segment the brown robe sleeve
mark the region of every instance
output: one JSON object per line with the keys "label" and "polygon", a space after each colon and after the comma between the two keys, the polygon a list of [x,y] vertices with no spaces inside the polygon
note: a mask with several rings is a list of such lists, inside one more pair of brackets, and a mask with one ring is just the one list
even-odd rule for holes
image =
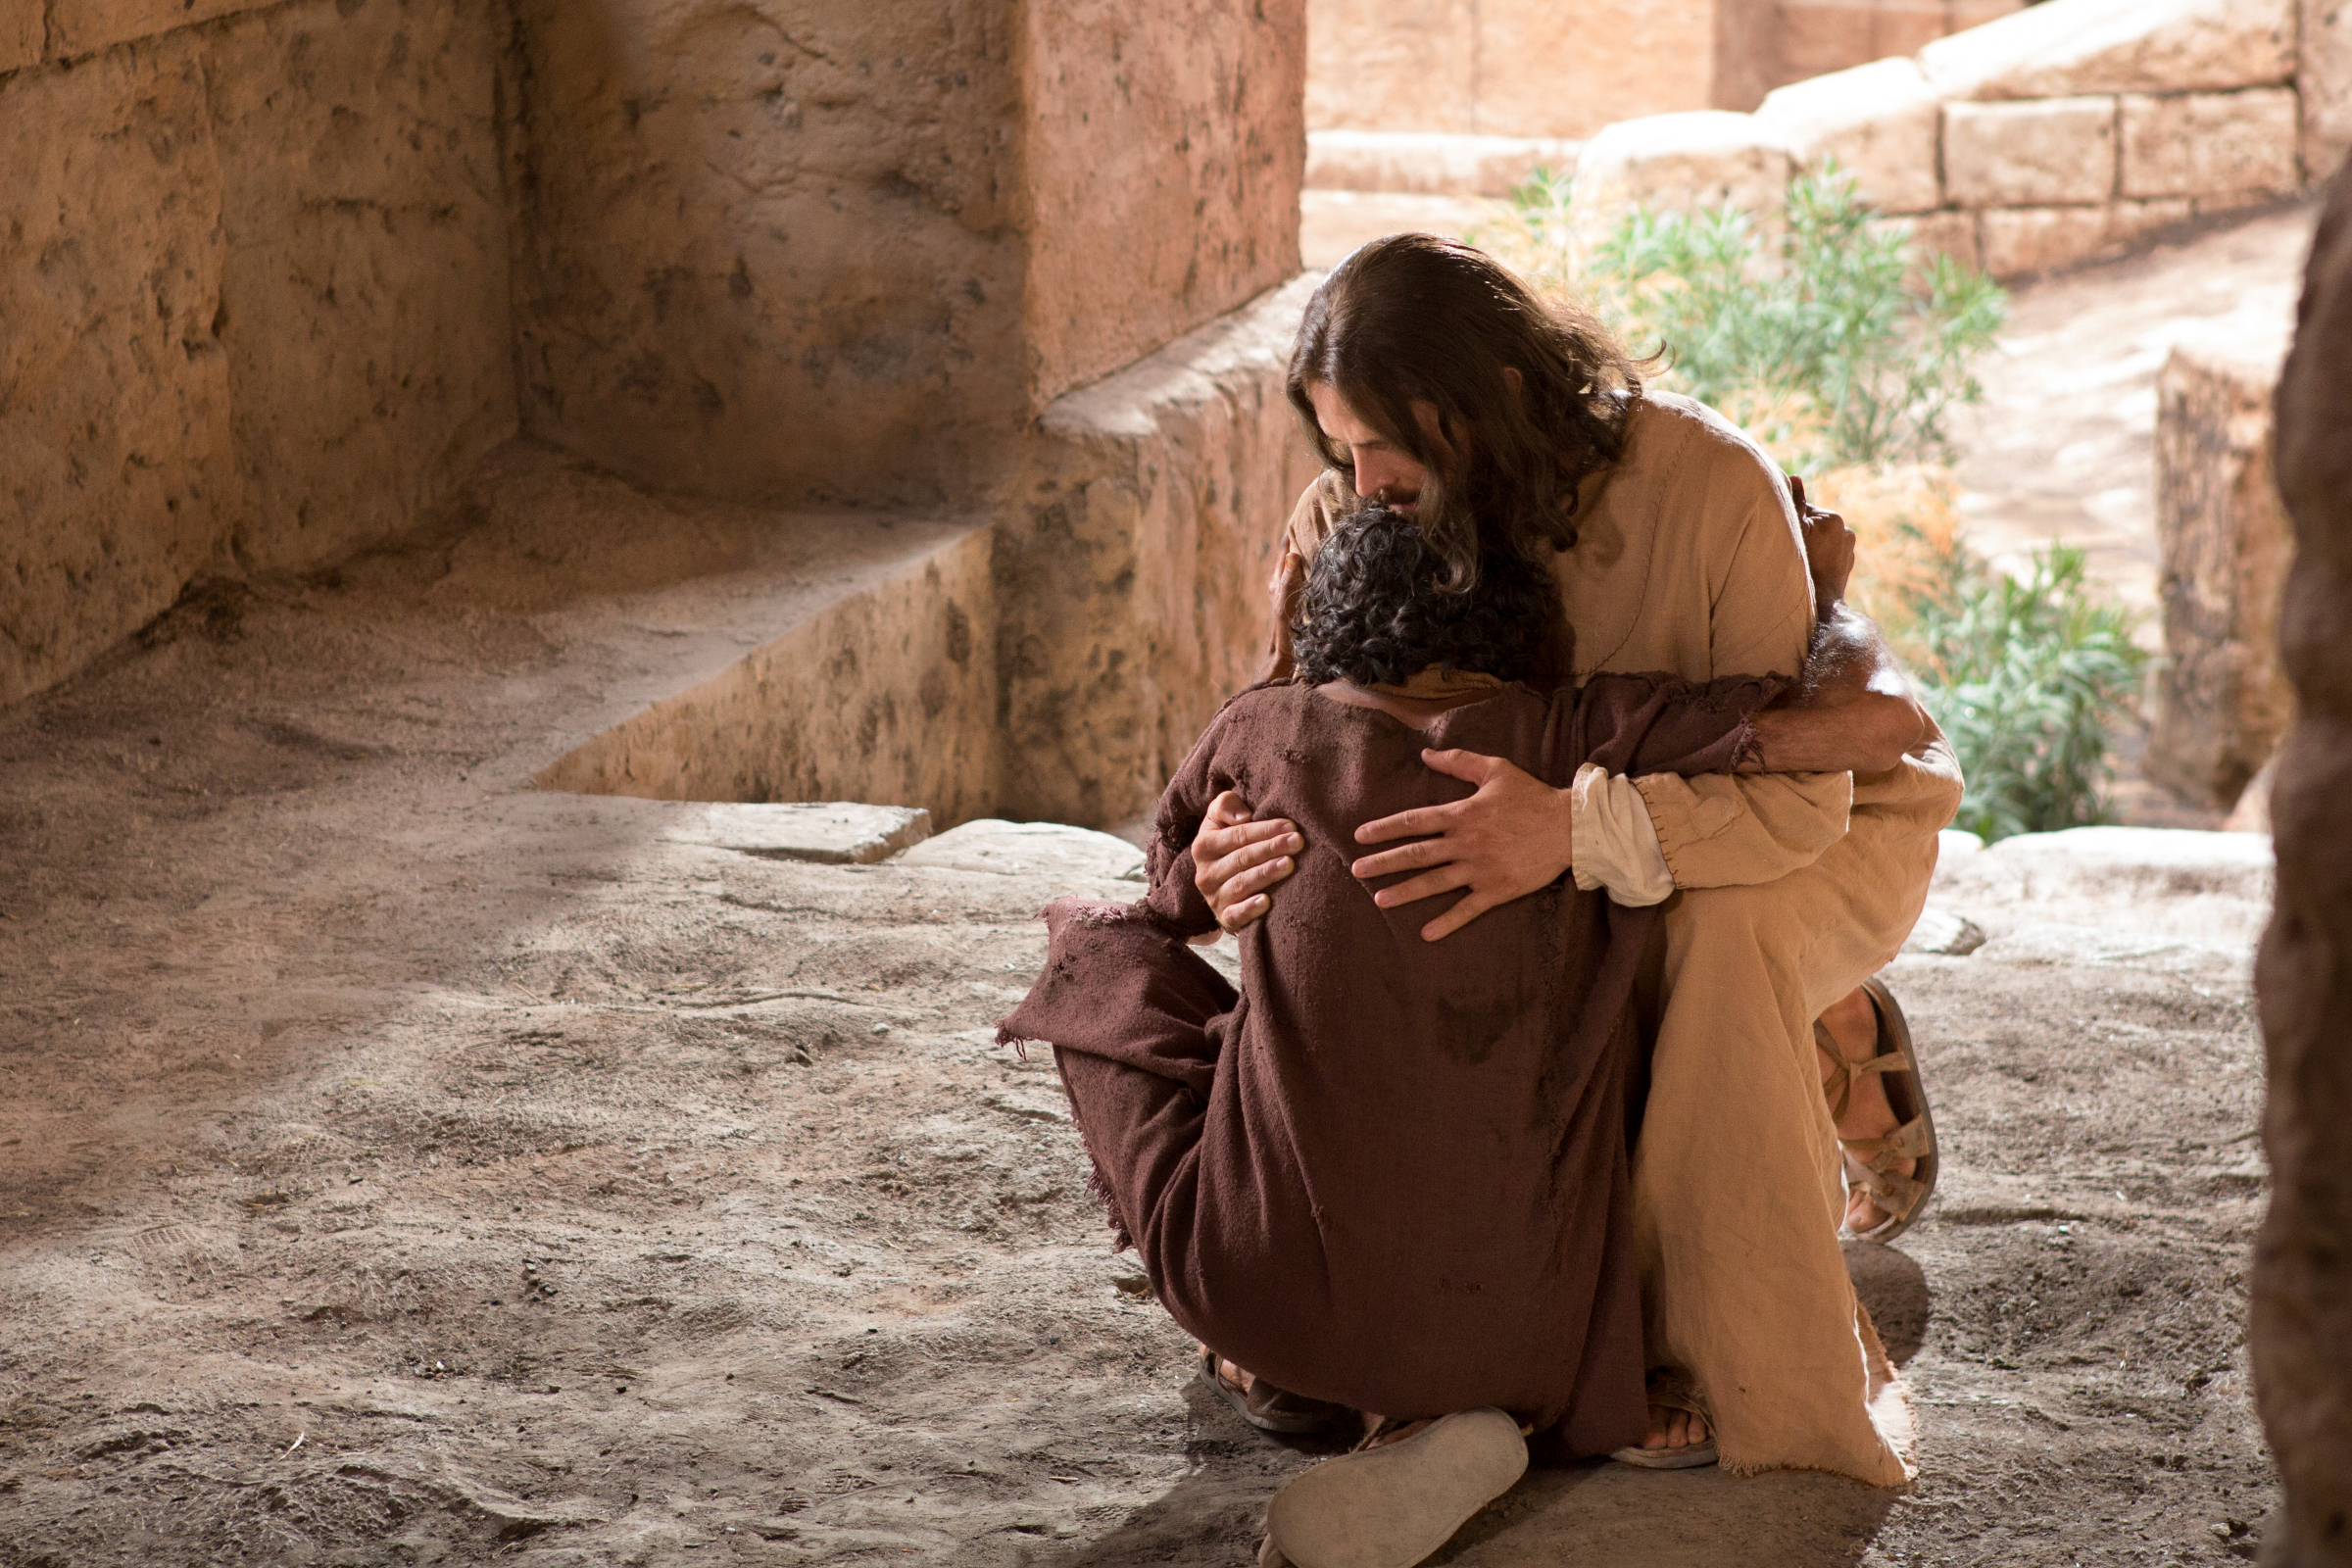
{"label": "brown robe sleeve", "polygon": [[1555,712],[1566,708],[1570,721],[1555,727],[1555,739],[1546,748],[1547,769],[1555,786],[1566,786],[1579,766],[1588,761],[1614,773],[1693,775],[1730,772],[1756,750],[1752,718],[1788,682],[1778,676],[1735,676],[1699,684],[1665,675],[1598,675],[1575,690],[1554,695]]}

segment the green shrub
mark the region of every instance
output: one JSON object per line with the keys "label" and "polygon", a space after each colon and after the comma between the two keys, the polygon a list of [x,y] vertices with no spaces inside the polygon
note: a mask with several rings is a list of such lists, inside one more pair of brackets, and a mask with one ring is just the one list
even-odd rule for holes
{"label": "green shrub", "polygon": [[2021,581],[1990,570],[1960,547],[1947,552],[1945,580],[1927,591],[1912,589],[1890,631],[1921,678],[1923,700],[1953,746],[1968,783],[1956,824],[1991,841],[2015,834],[2089,825],[2107,820],[2103,788],[2112,776],[2107,758],[2113,729],[2129,720],[2146,655],[2131,641],[2132,616],[2087,582],[2085,552],[2060,543],[2035,554],[2032,575]]}
{"label": "green shrub", "polygon": [[[1967,362],[1991,342],[2006,315],[2006,293],[1997,283],[1939,255],[1925,257],[1904,223],[1879,221],[1848,176],[1832,168],[1790,181],[1782,232],[1766,237],[1749,215],[1730,206],[1708,214],[1631,214],[1586,260],[1576,283],[1638,353],[1662,348],[1669,364],[1657,383],[1707,402],[1744,425],[1792,468],[1811,469],[1946,456],[1946,411],[1982,396]],[[1558,179],[1522,188],[1522,225],[1565,238],[1566,224],[1548,217],[1562,205]]]}

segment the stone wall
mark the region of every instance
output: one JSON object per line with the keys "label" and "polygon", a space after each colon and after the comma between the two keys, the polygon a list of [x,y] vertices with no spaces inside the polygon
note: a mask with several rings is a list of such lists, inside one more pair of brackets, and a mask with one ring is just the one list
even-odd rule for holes
{"label": "stone wall", "polygon": [[[2049,0],[2027,11],[1931,43],[1913,57],[1883,60],[1776,90],[1753,116],[1695,128],[1673,115],[1612,125],[1588,144],[1580,170],[1578,231],[1603,231],[1630,204],[1678,205],[1680,192],[1753,182],[1754,168],[1778,168],[1789,173],[1835,160],[1884,211],[1909,219],[1926,242],[2002,277],[2024,276],[2109,254],[2170,224],[2289,197],[2325,172],[2337,136],[2352,131],[2352,117],[2333,119],[2346,91],[2334,34],[2302,26],[2294,0]],[[1693,172],[1692,142],[1702,140],[1725,169],[1720,178]]]}
{"label": "stone wall", "polygon": [[780,500],[939,502],[990,483],[1009,447],[1052,396],[1113,370],[1296,272],[1296,195],[1303,151],[1297,97],[1304,34],[1296,5],[1238,9],[1203,0],[1146,10],[1119,0],[951,0],[938,6],[804,5],[781,0],[517,0],[523,85],[523,243],[517,324],[528,428],[649,484]]}
{"label": "stone wall", "polygon": [[199,571],[274,568],[325,560],[408,523],[516,427],[507,288],[508,224],[498,146],[500,28],[492,14],[461,0],[54,1],[45,7],[8,6],[0,34],[0,462],[11,516],[0,536],[0,705],[57,681],[169,606]]}
{"label": "stone wall", "polygon": [[2272,404],[2286,345],[2236,338],[2177,346],[2159,376],[2156,450],[2160,579],[2166,662],[2159,673],[2145,773],[2200,806],[2228,809],[2276,750],[2291,717],[2291,699],[2277,652],[2279,601],[2292,560],[2291,533],[2275,478]]}
{"label": "stone wall", "polygon": [[2284,1491],[2282,1517],[2264,1532],[2264,1561],[2284,1568],[2337,1568],[2352,1560],[2352,1052],[2346,1049],[2346,1018],[2352,1018],[2352,836],[2343,829],[2344,803],[2352,797],[2352,385],[2343,372],[2352,356],[2352,177],[2337,175],[2315,244],[2295,345],[2278,397],[2278,467],[2299,553],[2281,619],[2281,647],[2300,709],[2279,760],[2271,805],[2278,864],[2277,911],[2263,942],[2255,973],[2270,1090],[2263,1132],[2274,1195],[2255,1249],[2249,1337],[2257,1402]]}
{"label": "stone wall", "polygon": [[1310,0],[1307,122],[1314,128],[1583,139],[1615,121],[1675,111],[1753,108],[1769,90],[1788,81],[1917,49],[1933,38],[2019,10],[2030,0]]}
{"label": "stone wall", "polygon": [[1148,809],[1217,706],[1249,680],[1269,632],[1266,592],[1284,518],[1318,467],[1282,390],[1282,376],[1312,280],[1299,279],[1101,382],[1055,401],[995,535],[1003,813],[1109,827]]}

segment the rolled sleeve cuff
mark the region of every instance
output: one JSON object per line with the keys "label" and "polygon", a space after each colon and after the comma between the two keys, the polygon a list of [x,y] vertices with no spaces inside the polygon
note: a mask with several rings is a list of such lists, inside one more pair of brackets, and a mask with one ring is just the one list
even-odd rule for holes
{"label": "rolled sleeve cuff", "polygon": [[1611,774],[1596,764],[1585,763],[1572,779],[1573,847],[1572,873],[1576,887],[1585,891],[1605,891],[1613,902],[1629,906],[1647,906],[1664,901],[1674,890],[1674,881],[1645,803],[1630,777]]}

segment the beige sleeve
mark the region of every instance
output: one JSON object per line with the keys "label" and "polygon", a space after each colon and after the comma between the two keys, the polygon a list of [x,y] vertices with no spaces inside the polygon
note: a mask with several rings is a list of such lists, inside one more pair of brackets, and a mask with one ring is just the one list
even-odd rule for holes
{"label": "beige sleeve", "polygon": [[1572,873],[1575,886],[1584,891],[1606,891],[1614,903],[1637,907],[1659,904],[1674,892],[1674,884],[1649,814],[1632,780],[1589,762],[1579,767],[1572,781]]}
{"label": "beige sleeve", "polygon": [[1852,774],[1838,773],[1647,775],[1635,779],[1676,888],[1707,888],[1767,883],[1814,862],[1847,831],[1853,796]]}

